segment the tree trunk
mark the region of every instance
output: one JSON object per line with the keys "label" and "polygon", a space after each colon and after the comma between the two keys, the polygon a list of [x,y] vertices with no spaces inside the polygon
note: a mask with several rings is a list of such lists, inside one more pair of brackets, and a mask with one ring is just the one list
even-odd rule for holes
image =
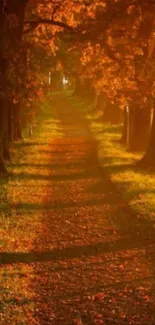
{"label": "tree trunk", "polygon": [[7,170],[5,166],[3,155],[3,142],[4,141],[0,140],[0,175],[2,175],[7,174]]}
{"label": "tree trunk", "polygon": [[20,102],[16,104],[15,104],[13,108],[14,114],[14,139],[15,141],[19,140],[23,140],[22,132],[21,123],[21,111]]}
{"label": "tree trunk", "polygon": [[[13,28],[9,28],[8,31],[9,31],[8,36],[9,42],[9,46],[10,54],[12,50],[17,55],[21,54],[20,53],[21,45],[24,20],[25,9],[28,1],[28,0],[14,0],[6,2],[6,10],[8,14],[15,14],[18,20],[18,25]],[[16,139],[23,139],[21,129],[20,107],[20,104],[18,104],[13,107],[9,108],[8,124],[9,130],[9,138],[12,140],[13,135]],[[13,108],[13,112],[12,114],[12,110]]]}
{"label": "tree trunk", "polygon": [[98,97],[96,108],[98,111],[102,112],[102,121],[106,123],[117,124],[121,123],[121,119],[122,120],[120,107],[116,104],[112,104],[105,94],[102,91]]}
{"label": "tree trunk", "polygon": [[9,161],[11,161],[11,157],[10,148],[9,142],[7,138],[7,135],[4,134],[3,147],[3,154],[4,160],[11,162]]}
{"label": "tree trunk", "polygon": [[7,29],[6,26],[7,24],[6,19],[3,13],[4,0],[0,0],[0,174],[2,174],[6,173],[6,171],[3,154],[3,147],[4,141],[3,143],[4,138],[5,124],[5,113],[6,93],[6,68],[4,56],[4,43],[6,40],[6,33]]}
{"label": "tree trunk", "polygon": [[8,60],[2,57],[1,56],[0,62],[1,82],[1,92],[2,90],[0,101],[0,116],[1,120],[0,127],[0,173],[6,173],[6,170],[4,161],[5,159],[10,160],[9,146],[8,135],[8,103],[7,84],[7,76],[8,64]]}
{"label": "tree trunk", "polygon": [[102,112],[103,115],[107,104],[105,96],[102,92],[100,94],[96,95],[94,108],[97,112]]}
{"label": "tree trunk", "polygon": [[87,98],[93,99],[95,98],[95,94],[94,90],[92,86],[92,83],[90,79],[84,79],[82,90],[82,95],[85,97],[89,97]]}
{"label": "tree trunk", "polygon": [[18,20],[18,25],[12,28],[9,28],[9,45],[11,49],[16,49],[18,52],[18,50],[20,47],[21,42],[22,38],[23,27],[24,21],[25,9],[28,2],[28,0],[13,0],[9,1],[6,1],[6,10],[8,14],[15,14]]}
{"label": "tree trunk", "polygon": [[[7,80],[6,82],[6,86],[5,84],[6,91],[6,95],[4,101],[4,112],[5,110],[4,117],[4,124],[3,141],[3,154],[4,160],[11,161],[10,147],[9,134],[9,103],[7,91]],[[7,70],[7,65],[6,67],[6,72]]]}
{"label": "tree trunk", "polygon": [[140,108],[136,106],[137,107],[129,107],[129,116],[128,120],[129,126],[128,143],[128,147],[129,151],[141,151],[146,149],[148,143],[149,137],[150,128],[151,120],[151,111],[147,108]]}
{"label": "tree trunk", "polygon": [[154,108],[153,115],[152,125],[151,129],[149,142],[148,147],[145,154],[141,160],[141,161],[138,162],[138,164],[140,167],[149,168],[155,168],[155,110]]}
{"label": "tree trunk", "polygon": [[8,127],[9,126],[8,123],[8,115],[7,113],[9,112],[4,113],[6,114],[5,117],[6,122],[4,131],[3,140],[3,154],[4,160],[9,161],[11,161],[10,146]]}
{"label": "tree trunk", "polygon": [[74,95],[81,96],[83,92],[83,85],[79,77],[76,78],[75,88],[73,94]]}
{"label": "tree trunk", "polygon": [[103,117],[103,121],[113,124],[120,124],[121,122],[121,111],[118,105],[114,104],[112,104],[109,102],[106,107],[104,113]]}
{"label": "tree trunk", "polygon": [[8,129],[8,135],[10,144],[12,145],[14,140],[14,122],[13,109],[13,105],[11,101],[9,101],[8,108],[8,126],[9,124]]}
{"label": "tree trunk", "polygon": [[[22,37],[23,25],[25,8],[28,0],[16,0],[8,1],[0,0],[0,91],[0,149],[0,173],[6,173],[6,170],[4,162],[4,157],[10,158],[9,151],[9,127],[8,106],[8,102],[7,69],[7,64],[6,53],[15,53],[17,48],[19,49]],[[8,20],[5,13],[10,14],[16,14],[18,21],[17,27],[10,28],[8,24]],[[19,134],[19,129],[18,132]]]}
{"label": "tree trunk", "polygon": [[121,139],[121,143],[124,143],[122,144],[127,145],[128,133],[128,107],[125,107],[123,113],[124,117],[123,115],[124,122],[123,120],[123,126]]}
{"label": "tree trunk", "polygon": [[7,172],[4,161],[4,115],[5,113],[4,108],[4,104],[2,99],[0,99],[0,175],[3,174],[5,174]]}
{"label": "tree trunk", "polygon": [[11,161],[10,144],[9,137],[9,125],[8,121],[9,123],[8,112],[8,108],[7,106],[9,105],[6,105],[5,110],[5,124],[3,138],[3,156],[4,160],[9,161]]}

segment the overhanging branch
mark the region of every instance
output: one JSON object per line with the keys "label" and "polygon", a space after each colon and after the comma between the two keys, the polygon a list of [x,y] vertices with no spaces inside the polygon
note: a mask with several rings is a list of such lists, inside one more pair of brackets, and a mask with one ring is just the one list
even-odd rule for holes
{"label": "overhanging branch", "polygon": [[23,34],[26,34],[38,27],[40,24],[44,24],[51,25],[63,28],[73,32],[73,27],[72,27],[65,23],[53,20],[54,19],[41,19],[37,20],[26,20],[24,21],[24,25],[29,25],[30,27],[23,31]]}
{"label": "overhanging branch", "polygon": [[23,34],[27,34],[33,30],[38,27],[39,23],[37,22],[33,22],[35,23],[31,23],[29,28],[25,29],[23,32]]}

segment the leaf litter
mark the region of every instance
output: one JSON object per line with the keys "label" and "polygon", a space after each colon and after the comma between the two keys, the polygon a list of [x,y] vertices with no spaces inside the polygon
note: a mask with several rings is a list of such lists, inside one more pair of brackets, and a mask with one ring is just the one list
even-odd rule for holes
{"label": "leaf litter", "polygon": [[[97,324],[112,325],[133,325],[150,325],[155,323],[155,306],[154,253],[155,241],[151,226],[133,215],[131,210],[113,187],[109,179],[102,174],[97,156],[95,156],[95,143],[89,129],[89,123],[82,111],[72,110],[72,116],[65,114],[70,105],[68,99],[55,97],[53,103],[57,109],[57,118],[62,132],[51,136],[53,124],[51,122],[51,133],[49,127],[49,119],[47,131],[45,119],[40,138],[33,143],[31,139],[32,146],[24,146],[19,158],[17,154],[13,169],[14,174],[9,180],[7,187],[8,212],[1,219],[1,228],[0,232],[3,243],[0,247],[1,277],[0,319],[2,325],[38,324],[43,325],[93,325]],[[79,124],[85,136],[76,136]],[[70,133],[66,132],[70,123]]]}

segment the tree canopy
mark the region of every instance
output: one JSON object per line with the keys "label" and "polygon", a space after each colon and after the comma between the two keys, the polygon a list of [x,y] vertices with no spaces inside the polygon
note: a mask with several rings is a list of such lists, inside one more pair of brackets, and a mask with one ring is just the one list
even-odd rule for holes
{"label": "tree canopy", "polygon": [[[0,0],[0,54],[1,88],[0,92],[2,125],[7,124],[6,129],[2,127],[0,136],[2,144],[9,130],[7,121],[10,114],[14,115],[16,128],[20,121],[19,114],[26,107],[33,111],[33,104],[36,99],[43,95],[43,85],[48,76],[42,72],[49,69],[56,73],[58,69],[79,79],[88,82],[97,94],[104,93],[112,103],[116,103],[123,108],[128,106],[141,107],[146,110],[153,105],[155,90],[154,74],[155,36],[155,2],[150,0],[143,1],[137,0],[106,0],[102,1],[76,0],[35,0]],[[12,125],[12,135],[7,136],[7,144],[13,138],[20,137],[21,132],[17,135]],[[17,109],[18,113],[14,114]]]}

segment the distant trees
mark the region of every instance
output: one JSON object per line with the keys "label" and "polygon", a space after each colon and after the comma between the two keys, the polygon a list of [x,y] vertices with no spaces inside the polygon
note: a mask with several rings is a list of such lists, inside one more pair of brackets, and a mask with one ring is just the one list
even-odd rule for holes
{"label": "distant trees", "polygon": [[[122,140],[132,150],[142,149],[142,143],[146,147],[149,142],[147,151],[141,162],[143,166],[155,165],[155,117],[153,117],[153,123],[151,124],[155,93],[155,67],[154,63],[155,55],[155,5],[153,1],[123,0],[114,1],[104,0],[81,1],[65,0],[0,0],[0,173],[6,173],[5,160],[11,160],[9,147],[14,140],[22,139],[21,121],[26,112],[31,117],[37,106],[33,103],[43,95],[43,85],[49,66],[53,74],[57,67],[57,60],[61,63],[65,74],[72,75],[77,79],[76,90],[78,92],[97,94],[97,103],[104,114],[104,120],[118,121],[124,110],[124,124]],[[150,134],[150,142],[148,140]]]}
{"label": "distant trees", "polygon": [[[0,84],[1,89],[0,94],[0,170],[1,174],[6,172],[4,161],[6,159],[10,159],[9,144],[10,146],[10,131],[13,127],[13,122],[17,123],[17,113],[13,114],[13,111],[11,107],[13,103],[10,96],[9,87],[9,71],[10,67],[13,62],[14,58],[20,55],[20,46],[22,37],[22,33],[24,20],[24,14],[27,0],[23,0],[22,3],[17,0],[5,0],[7,1],[1,0],[0,3]],[[17,111],[20,109],[16,107],[15,110]]]}
{"label": "distant trees", "polygon": [[[58,35],[65,29],[71,32],[73,28],[76,24],[72,16],[73,2],[67,0],[63,1],[25,0],[0,0],[0,174],[8,173],[5,166],[5,160],[11,160],[10,149],[13,141],[22,139],[22,122],[26,110],[30,119],[36,109],[35,105],[36,99],[42,97],[44,87],[42,87],[46,79],[43,70],[46,70],[52,55],[54,55],[57,49],[56,41],[58,41]],[[77,4],[74,9],[78,13],[81,6]],[[44,55],[44,60],[41,56]]]}
{"label": "distant trees", "polygon": [[82,78],[91,80],[92,85],[99,97],[99,105],[105,115],[105,98],[109,98],[110,102],[114,105],[112,110],[111,105],[107,104],[112,120],[115,116],[115,111],[119,108],[124,111],[124,123],[122,141],[127,145],[129,150],[148,150],[140,163],[144,167],[155,166],[155,125],[154,121],[155,117],[153,117],[153,122],[151,125],[152,117],[152,111],[154,116],[155,77],[155,68],[154,64],[155,54],[155,3],[151,1],[126,1],[120,0],[118,1],[104,1],[104,6],[98,6],[94,19],[85,23],[84,32],[79,37],[77,43],[77,50],[79,47],[79,43],[82,42],[81,63]]}

